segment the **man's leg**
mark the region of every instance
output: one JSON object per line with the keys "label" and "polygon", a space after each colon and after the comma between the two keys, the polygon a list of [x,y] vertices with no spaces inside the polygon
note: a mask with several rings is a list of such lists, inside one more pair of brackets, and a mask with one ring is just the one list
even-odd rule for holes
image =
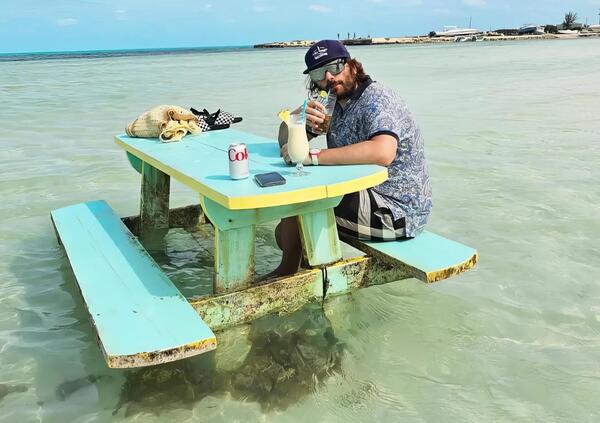
{"label": "man's leg", "polygon": [[283,253],[281,263],[269,276],[280,276],[289,275],[297,272],[300,267],[302,256],[302,248],[297,219],[296,217],[283,218],[276,228],[275,232],[275,236],[277,244]]}
{"label": "man's leg", "polygon": [[354,193],[346,194],[338,206],[334,209],[338,231],[344,234],[360,240],[387,241],[405,238],[406,230],[406,222],[405,218],[394,220],[390,207],[381,196],[375,193],[371,189],[367,189]]}

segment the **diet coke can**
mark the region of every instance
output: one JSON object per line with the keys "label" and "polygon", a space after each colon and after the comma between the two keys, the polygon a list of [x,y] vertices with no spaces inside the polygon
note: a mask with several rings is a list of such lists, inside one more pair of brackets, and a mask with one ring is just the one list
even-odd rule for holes
{"label": "diet coke can", "polygon": [[230,145],[228,151],[229,169],[230,177],[235,180],[243,179],[249,177],[248,154],[246,144],[242,143],[234,143]]}

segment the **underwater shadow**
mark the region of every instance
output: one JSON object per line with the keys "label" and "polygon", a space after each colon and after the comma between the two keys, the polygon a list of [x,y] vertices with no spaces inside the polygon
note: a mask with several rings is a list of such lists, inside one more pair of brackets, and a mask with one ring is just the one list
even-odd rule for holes
{"label": "underwater shadow", "polygon": [[[159,414],[170,408],[193,408],[196,403],[208,396],[228,397],[241,401],[259,403],[262,412],[281,411],[300,402],[305,397],[315,392],[329,377],[340,372],[344,346],[335,336],[331,323],[319,305],[311,304],[288,316],[267,316],[246,326],[248,344],[241,355],[239,344],[245,342],[238,336],[224,337],[225,341],[238,344],[228,353],[210,353],[193,359],[127,372],[119,401],[112,414],[123,413],[127,416],[143,413]],[[219,345],[227,350],[231,345]],[[234,363],[231,367],[227,362]]]}

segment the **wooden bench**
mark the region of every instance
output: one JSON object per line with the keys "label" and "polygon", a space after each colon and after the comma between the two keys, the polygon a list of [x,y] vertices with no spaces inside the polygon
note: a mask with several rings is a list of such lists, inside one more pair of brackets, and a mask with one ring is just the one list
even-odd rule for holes
{"label": "wooden bench", "polygon": [[216,345],[215,335],[109,206],[104,200],[77,204],[52,211],[51,216],[59,241],[64,247],[97,335],[98,343],[110,368],[147,366],[181,359],[215,349]]}
{"label": "wooden bench", "polygon": [[344,237],[345,241],[350,243],[370,255],[390,264],[403,267],[407,273],[416,278],[428,283],[443,280],[474,267],[478,259],[478,254],[476,250],[428,231],[424,231],[416,237],[403,240],[383,242],[363,241],[352,240]]}

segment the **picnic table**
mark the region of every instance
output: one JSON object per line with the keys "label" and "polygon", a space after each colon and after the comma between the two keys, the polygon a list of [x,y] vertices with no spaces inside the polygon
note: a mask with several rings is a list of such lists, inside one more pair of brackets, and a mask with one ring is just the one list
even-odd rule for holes
{"label": "picnic table", "polygon": [[[295,169],[285,164],[281,157],[276,140],[232,129],[226,129],[186,137],[176,143],[163,143],[156,139],[133,138],[123,135],[116,136],[116,143],[126,151],[130,161],[141,173],[140,234],[169,227],[169,197],[171,177],[198,193],[203,211],[215,227],[214,282],[214,294],[230,292],[245,289],[253,282],[255,265],[255,230],[257,224],[292,216],[298,216],[302,244],[306,259],[311,267],[320,267],[340,260],[342,256],[333,208],[338,205],[344,195],[380,184],[387,179],[387,168],[375,165],[313,166],[307,168],[309,175],[301,177],[294,175]],[[249,153],[250,178],[233,181],[229,176],[227,151],[231,143],[245,143]],[[267,188],[259,187],[252,178],[255,174],[277,171],[285,177],[286,184]]]}
{"label": "picnic table", "polygon": [[[279,155],[279,146],[275,140],[231,129],[186,137],[177,143],[163,143],[158,140],[117,136],[116,141],[126,152],[132,166],[141,173],[140,215],[120,218],[105,200],[88,201],[52,210],[51,217],[59,243],[63,246],[96,333],[99,346],[109,367],[134,367],[154,365],[197,355],[217,348],[216,331],[273,313],[289,313],[312,301],[322,301],[360,288],[414,277],[428,283],[443,280],[472,268],[479,258],[476,250],[425,230],[415,238],[380,242],[362,241],[349,237],[343,241],[357,248],[350,252],[345,244],[343,257],[333,210],[345,194],[377,185],[387,179],[387,168],[374,165],[314,166],[307,168],[309,176],[295,177],[295,169],[286,165]],[[189,227],[198,224],[201,212],[205,214],[215,228],[214,276],[213,293],[185,298],[135,236],[167,231],[171,227]],[[297,216],[305,258],[310,266],[292,275],[254,282],[256,225],[290,216]],[[229,177],[228,148],[230,143],[246,143],[249,153],[250,178],[234,181]],[[169,209],[170,182],[171,176],[199,194],[199,206]],[[277,171],[286,178],[286,185],[262,188],[253,181],[253,175]]]}

